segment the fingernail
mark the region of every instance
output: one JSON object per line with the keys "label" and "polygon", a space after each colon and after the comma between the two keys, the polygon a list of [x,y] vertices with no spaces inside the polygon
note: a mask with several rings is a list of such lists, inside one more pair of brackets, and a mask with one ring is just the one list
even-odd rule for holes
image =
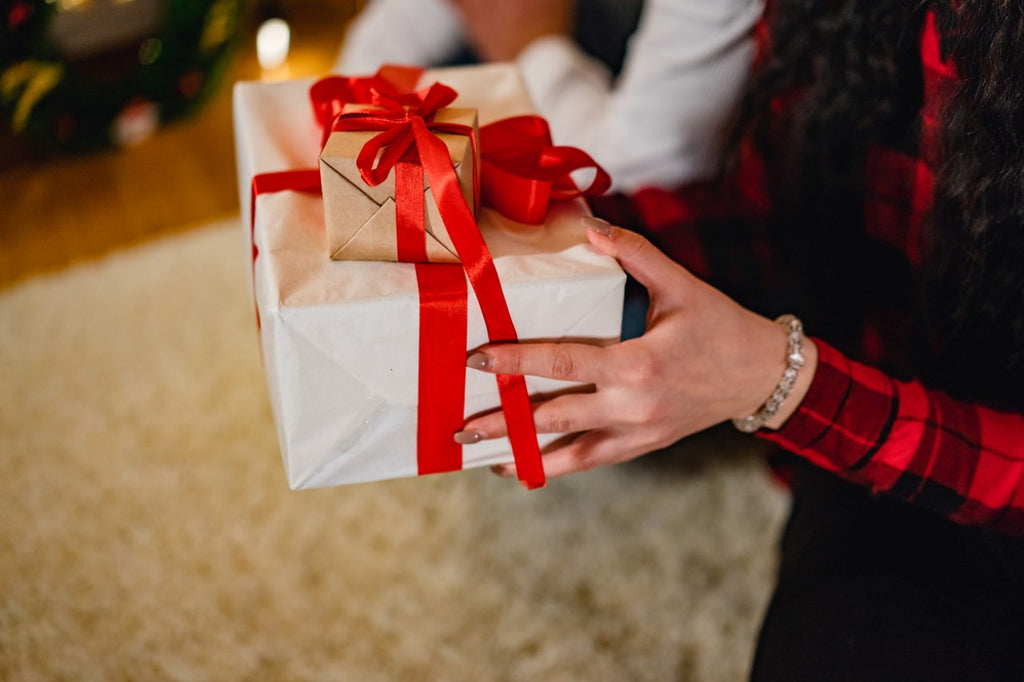
{"label": "fingernail", "polygon": [[493,360],[492,356],[480,351],[471,354],[467,359],[466,363],[467,367],[480,370],[485,370],[489,369]]}
{"label": "fingernail", "polygon": [[473,430],[466,430],[462,431],[459,431],[454,434],[454,439],[456,443],[463,444],[471,444],[479,442],[485,438],[484,434],[482,432]]}
{"label": "fingernail", "polygon": [[600,235],[607,237],[611,235],[613,228],[610,223],[602,219],[591,216],[584,216],[580,218],[581,224]]}
{"label": "fingernail", "polygon": [[491,472],[500,477],[505,478],[511,478],[514,474],[514,470],[507,465],[495,465],[491,467]]}

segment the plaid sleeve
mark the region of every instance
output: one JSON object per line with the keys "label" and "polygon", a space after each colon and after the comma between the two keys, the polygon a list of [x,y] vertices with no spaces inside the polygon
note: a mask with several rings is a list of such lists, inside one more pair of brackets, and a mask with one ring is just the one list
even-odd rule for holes
{"label": "plaid sleeve", "polygon": [[852,361],[827,344],[815,339],[819,352],[819,362],[812,385],[797,411],[779,431],[758,434],[845,478],[934,511],[960,523],[986,526],[1017,535],[1024,535],[1024,416],[957,401],[940,392],[928,390],[916,382],[899,382],[876,370]]}

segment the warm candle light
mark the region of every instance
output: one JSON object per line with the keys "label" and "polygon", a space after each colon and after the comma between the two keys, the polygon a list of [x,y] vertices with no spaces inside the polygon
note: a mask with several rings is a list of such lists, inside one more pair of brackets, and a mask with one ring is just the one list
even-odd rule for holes
{"label": "warm candle light", "polygon": [[262,69],[267,70],[276,69],[284,64],[288,56],[290,41],[290,28],[286,21],[280,18],[272,18],[263,22],[257,33],[257,59]]}

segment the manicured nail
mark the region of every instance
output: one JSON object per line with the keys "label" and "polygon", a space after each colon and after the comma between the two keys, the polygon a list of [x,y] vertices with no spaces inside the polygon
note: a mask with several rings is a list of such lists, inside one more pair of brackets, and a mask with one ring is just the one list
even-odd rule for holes
{"label": "manicured nail", "polygon": [[478,351],[471,354],[467,359],[466,363],[467,367],[480,370],[485,370],[489,369],[493,361],[493,357],[483,352]]}
{"label": "manicured nail", "polygon": [[591,216],[584,216],[580,218],[580,222],[587,228],[602,236],[608,237],[611,235],[613,228],[610,223],[602,219]]}
{"label": "manicured nail", "polygon": [[505,478],[510,478],[514,476],[515,472],[513,468],[507,465],[495,465],[490,468],[492,473],[500,477]]}
{"label": "manicured nail", "polygon": [[454,434],[454,439],[456,443],[463,444],[471,444],[479,442],[484,439],[484,434],[481,432],[473,430],[467,430],[463,431],[459,431]]}

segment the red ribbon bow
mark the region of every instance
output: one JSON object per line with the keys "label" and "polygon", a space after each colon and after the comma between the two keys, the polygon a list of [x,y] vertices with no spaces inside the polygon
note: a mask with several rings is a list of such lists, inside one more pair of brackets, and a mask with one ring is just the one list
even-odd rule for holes
{"label": "red ribbon bow", "polygon": [[[370,96],[377,108],[369,110],[344,111],[344,105],[325,130],[324,144],[332,131],[382,131],[365,143],[357,156],[356,165],[364,182],[370,186],[380,185],[395,170],[396,229],[399,261],[421,263],[428,261],[424,227],[425,222],[423,200],[424,172],[428,164],[433,166],[433,173],[427,173],[444,223],[455,245],[455,230],[478,232],[477,226],[453,217],[454,203],[463,202],[450,193],[450,183],[461,197],[461,191],[446,145],[432,133],[454,133],[469,137],[474,157],[478,146],[476,132],[470,125],[434,121],[435,112],[455,101],[457,93],[448,86],[436,83],[426,89],[412,94],[373,91]],[[479,196],[478,175],[474,167],[473,196]],[[457,220],[456,226],[449,226],[449,219]]]}
{"label": "red ribbon bow", "polygon": [[447,86],[436,83],[427,89],[413,95],[393,96],[375,93],[374,102],[381,109],[343,112],[337,115],[325,131],[325,137],[336,131],[373,130],[383,131],[365,144],[357,158],[357,166],[364,181],[372,187],[384,182],[399,160],[410,151],[414,143],[421,148],[428,146],[438,147],[439,142],[429,131],[446,132],[466,135],[471,137],[475,151],[477,144],[474,131],[470,126],[450,123],[437,123],[433,119],[435,113],[455,100],[457,93]]}
{"label": "red ribbon bow", "polygon": [[[372,186],[382,183],[414,141],[420,144],[431,144],[414,120],[421,120],[430,131],[469,135],[475,152],[478,147],[483,169],[474,184],[482,204],[493,208],[514,221],[536,225],[544,221],[550,201],[600,195],[610,189],[611,177],[590,155],[578,148],[554,145],[547,120],[539,116],[528,115],[506,118],[482,127],[477,142],[468,126],[432,121],[433,113],[455,101],[457,93],[449,87],[437,83],[420,92],[411,92],[422,71],[407,67],[385,66],[373,78],[348,78],[337,76],[322,79],[312,86],[310,94],[317,120],[323,132],[321,147],[334,130],[379,130],[384,131],[367,142],[356,161],[363,181]],[[570,176],[574,171],[590,168],[595,175],[586,188],[580,189]],[[350,103],[372,104],[380,111],[344,112],[344,105]],[[414,125],[421,131],[413,133]]]}

